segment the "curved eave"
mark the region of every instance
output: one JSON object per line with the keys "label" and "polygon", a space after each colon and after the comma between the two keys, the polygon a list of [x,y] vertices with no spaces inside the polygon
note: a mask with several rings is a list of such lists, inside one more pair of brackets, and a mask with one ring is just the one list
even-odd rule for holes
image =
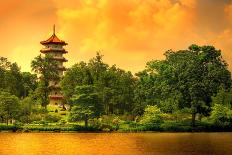
{"label": "curved eave", "polygon": [[40,43],[43,45],[56,44],[63,45],[64,46],[69,44],[63,41],[61,42],[53,42],[41,41]]}
{"label": "curved eave", "polygon": [[45,49],[41,49],[40,52],[46,54],[44,53],[55,52],[60,52],[64,54],[68,53],[69,52],[64,49],[60,50],[53,49],[47,48]]}

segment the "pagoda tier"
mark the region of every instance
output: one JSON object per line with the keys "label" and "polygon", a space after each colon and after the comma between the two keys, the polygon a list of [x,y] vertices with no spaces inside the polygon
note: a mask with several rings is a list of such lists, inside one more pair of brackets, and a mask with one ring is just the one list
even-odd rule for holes
{"label": "pagoda tier", "polygon": [[46,53],[55,52],[59,52],[65,54],[69,52],[64,49],[60,49],[48,48],[44,48],[40,50],[40,52],[46,54]]}
{"label": "pagoda tier", "polygon": [[49,98],[55,100],[57,100],[64,99],[63,95],[49,95]]}
{"label": "pagoda tier", "polygon": [[58,70],[62,71],[66,71],[67,70],[63,65],[61,68],[61,66],[57,68]]}
{"label": "pagoda tier", "polygon": [[61,89],[61,87],[57,85],[50,85],[49,88],[59,90]]}
{"label": "pagoda tier", "polygon": [[63,57],[54,57],[56,56],[53,57],[51,58],[57,61],[66,62],[69,61]]}

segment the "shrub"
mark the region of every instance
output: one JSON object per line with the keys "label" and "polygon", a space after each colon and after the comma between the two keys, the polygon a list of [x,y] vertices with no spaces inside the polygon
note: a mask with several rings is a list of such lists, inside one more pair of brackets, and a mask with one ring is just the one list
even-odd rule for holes
{"label": "shrub", "polygon": [[52,115],[49,114],[45,115],[45,121],[52,122],[57,122],[62,119],[61,118],[61,117],[57,115]]}
{"label": "shrub", "polygon": [[59,122],[60,125],[63,125],[67,123],[67,121],[63,119],[62,118]]}
{"label": "shrub", "polygon": [[192,131],[192,128],[191,124],[187,123],[187,124],[183,122],[178,122],[170,121],[166,121],[168,122],[164,122],[163,125],[162,123],[160,127],[162,131],[176,131],[181,132]]}
{"label": "shrub", "polygon": [[0,124],[0,131],[3,130],[10,130],[14,132],[18,131],[16,130],[21,130],[22,128],[22,127],[18,125],[14,125],[10,124],[12,125]]}
{"label": "shrub", "polygon": [[227,106],[219,104],[215,104],[212,109],[213,109],[211,113],[211,116],[210,117],[214,124],[215,123],[217,125],[228,125],[232,123],[232,110]]}
{"label": "shrub", "polygon": [[148,105],[145,109],[145,111],[140,121],[140,123],[145,125],[148,124],[154,124],[161,123],[163,122],[162,113],[159,108],[155,105],[156,106],[152,106]]}

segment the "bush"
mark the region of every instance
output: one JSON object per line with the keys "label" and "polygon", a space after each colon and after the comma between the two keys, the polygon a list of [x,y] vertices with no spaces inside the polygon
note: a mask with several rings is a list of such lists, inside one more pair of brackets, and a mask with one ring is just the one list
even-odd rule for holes
{"label": "bush", "polygon": [[219,104],[215,104],[212,109],[213,109],[211,113],[210,119],[214,122],[212,123],[215,123],[215,125],[219,125],[223,126],[224,125],[228,125],[232,123],[232,110],[227,106]]}
{"label": "bush", "polygon": [[181,122],[167,121],[169,122],[164,122],[163,125],[162,123],[160,127],[162,131],[174,131],[178,132],[176,131],[181,132],[192,131],[192,127],[191,124],[187,123],[188,124]]}
{"label": "bush", "polygon": [[159,108],[155,105],[156,106],[152,106],[148,105],[145,109],[145,111],[140,121],[140,123],[145,125],[148,124],[152,124],[161,123],[163,122],[162,113]]}
{"label": "bush", "polygon": [[10,130],[14,132],[18,131],[16,130],[20,130],[23,128],[21,126],[17,125],[11,125],[13,124],[8,125],[4,124],[0,124],[0,131],[3,130]]}
{"label": "bush", "polygon": [[60,125],[64,125],[68,122],[65,120],[61,119],[59,122]]}
{"label": "bush", "polygon": [[57,115],[52,115],[48,114],[46,115],[45,116],[45,121],[52,122],[57,122],[61,120],[61,117]]}

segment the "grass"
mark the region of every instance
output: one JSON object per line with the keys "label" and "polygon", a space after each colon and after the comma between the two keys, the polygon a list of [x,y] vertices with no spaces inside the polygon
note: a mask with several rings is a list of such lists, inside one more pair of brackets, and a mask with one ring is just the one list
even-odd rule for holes
{"label": "grass", "polygon": [[184,119],[181,121],[170,120],[166,120],[162,123],[144,124],[137,123],[134,121],[128,121],[122,120],[117,123],[114,123],[113,119],[109,119],[108,117],[104,118],[100,121],[97,119],[90,121],[88,128],[84,127],[84,121],[81,121],[73,123],[69,123],[67,120],[67,115],[64,116],[59,114],[63,111],[59,111],[58,113],[52,112],[55,107],[49,107],[49,115],[57,115],[61,117],[61,120],[54,122],[54,119],[50,121],[46,120],[40,121],[35,121],[31,124],[24,124],[20,123],[13,125],[11,124],[7,125],[3,123],[0,123],[0,131],[10,131],[17,132],[15,131],[24,132],[77,132],[75,131],[82,132],[100,132],[98,131],[107,132],[112,132],[110,131],[119,132],[144,132],[148,131],[169,132],[213,132],[228,131],[232,131],[232,124],[226,125],[217,125],[207,120],[200,121],[196,121],[196,126],[192,128],[191,121],[192,120]]}
{"label": "grass", "polygon": [[101,132],[99,131],[107,132],[111,131],[124,132],[140,132],[149,131],[170,132],[213,132],[228,131],[232,131],[232,125],[224,126],[218,126],[210,124],[198,123],[196,127],[192,127],[188,122],[164,122],[166,123],[158,124],[153,124],[147,125],[137,124],[132,126],[129,124],[121,124],[117,130],[113,125],[111,129],[107,128],[101,128],[92,126],[88,126],[87,128],[82,125],[76,124],[67,124],[61,125],[54,123],[50,123],[46,125],[37,124],[21,125],[14,125],[10,124],[8,125],[4,124],[0,124],[0,131],[27,132],[69,132],[73,131],[80,132]]}
{"label": "grass", "polygon": [[[69,111],[67,110],[63,111],[61,107],[59,107],[56,105],[48,105],[47,108],[49,116],[50,115],[51,115],[55,116],[53,115],[61,117],[61,120],[63,120],[67,122],[68,118]],[[57,113],[56,111],[57,109]]]}

